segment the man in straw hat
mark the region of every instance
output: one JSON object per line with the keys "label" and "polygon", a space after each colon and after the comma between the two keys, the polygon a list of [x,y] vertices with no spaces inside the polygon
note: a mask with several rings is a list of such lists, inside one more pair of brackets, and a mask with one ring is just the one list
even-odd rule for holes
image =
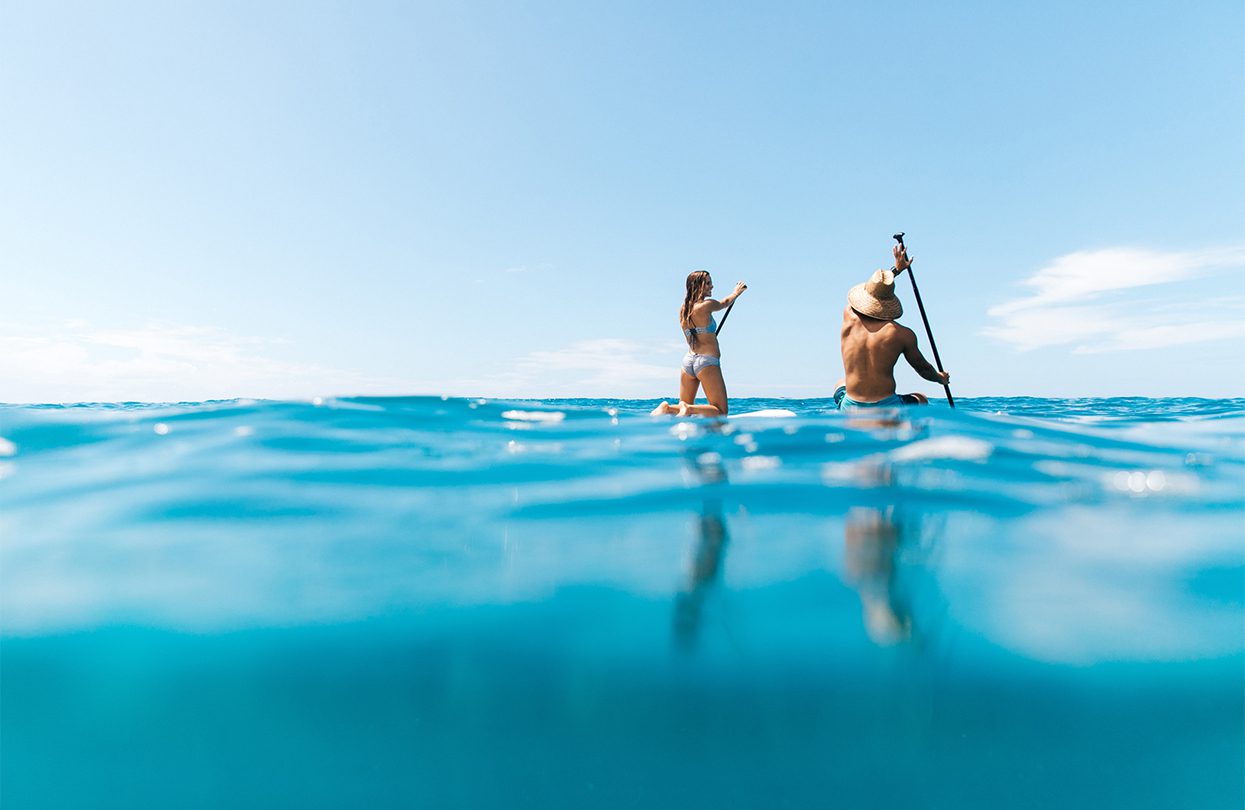
{"label": "man in straw hat", "polygon": [[901,355],[923,379],[946,385],[951,375],[936,370],[918,349],[916,333],[895,321],[902,315],[902,304],[895,295],[894,279],[912,263],[899,245],[893,248],[895,270],[878,270],[864,283],[850,289],[841,332],[841,348],[845,377],[837,384],[834,399],[838,408],[887,407],[905,404],[922,404],[928,401],[922,394],[897,395],[893,369]]}

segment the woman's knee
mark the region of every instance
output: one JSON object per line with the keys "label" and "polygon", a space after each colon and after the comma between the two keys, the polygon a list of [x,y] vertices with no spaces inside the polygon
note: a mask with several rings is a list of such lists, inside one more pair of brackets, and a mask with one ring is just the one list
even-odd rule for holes
{"label": "woman's knee", "polygon": [[706,397],[708,402],[719,410],[724,417],[728,412],[728,398],[724,391],[719,395],[710,397]]}
{"label": "woman's knee", "polygon": [[707,401],[721,411],[725,416],[728,397],[723,377],[719,368],[711,366],[702,370],[700,377],[700,383]]}

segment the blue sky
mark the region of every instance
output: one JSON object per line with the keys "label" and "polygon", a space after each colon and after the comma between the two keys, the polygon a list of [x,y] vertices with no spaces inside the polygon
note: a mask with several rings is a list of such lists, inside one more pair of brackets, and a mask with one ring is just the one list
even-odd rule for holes
{"label": "blue sky", "polygon": [[[1242,395],[1245,367],[1245,7],[1235,1],[1182,4],[982,3],[6,3],[0,42],[0,290],[9,315],[0,324],[0,401],[164,400],[352,394],[674,397],[682,347],[675,314],[689,270],[710,269],[723,293],[739,278],[751,285],[723,333],[724,373],[733,396],[827,396],[841,373],[837,332],[847,289],[889,261],[890,233],[905,230],[939,349],[959,395]],[[937,392],[904,369],[900,388]],[[907,282],[905,322],[922,332]]]}

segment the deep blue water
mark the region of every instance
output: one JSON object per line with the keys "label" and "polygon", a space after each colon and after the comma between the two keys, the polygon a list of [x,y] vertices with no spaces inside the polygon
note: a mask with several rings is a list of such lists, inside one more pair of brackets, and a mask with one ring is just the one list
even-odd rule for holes
{"label": "deep blue water", "polygon": [[506,402],[432,398],[0,407],[0,803],[5,807],[879,807],[1241,807],[1245,802],[1245,400],[968,399],[924,408],[844,417],[825,400],[734,400],[734,411],[787,407],[797,416],[713,421],[647,417],[655,402],[582,400]]}

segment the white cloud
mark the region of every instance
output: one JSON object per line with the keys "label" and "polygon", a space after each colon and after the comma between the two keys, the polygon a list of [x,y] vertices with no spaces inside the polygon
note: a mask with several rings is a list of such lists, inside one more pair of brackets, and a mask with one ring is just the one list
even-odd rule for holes
{"label": "white cloud", "polygon": [[982,333],[1022,350],[1069,344],[1075,354],[1162,348],[1245,336],[1245,299],[1224,290],[1228,280],[1213,278],[1224,270],[1245,270],[1245,247],[1169,253],[1128,247],[1081,251],[1062,256],[1021,283],[1034,290],[1033,294],[994,306],[987,312],[996,321]]}
{"label": "white cloud", "polygon": [[532,352],[516,361],[511,370],[489,378],[447,380],[435,387],[438,392],[453,395],[486,395],[500,398],[557,397],[656,397],[677,388],[678,364],[685,349],[681,343],[668,341],[639,341],[614,338],[597,338],[578,342],[559,349]]}
{"label": "white cloud", "polygon": [[10,326],[0,338],[0,401],[23,402],[142,401],[186,401],[238,397],[297,398],[340,393],[361,393],[380,388],[397,388],[397,381],[375,379],[349,371],[272,358],[288,345],[276,340],[235,336],[214,328],[156,323],[135,328],[97,328],[81,321],[70,321],[53,332]]}

